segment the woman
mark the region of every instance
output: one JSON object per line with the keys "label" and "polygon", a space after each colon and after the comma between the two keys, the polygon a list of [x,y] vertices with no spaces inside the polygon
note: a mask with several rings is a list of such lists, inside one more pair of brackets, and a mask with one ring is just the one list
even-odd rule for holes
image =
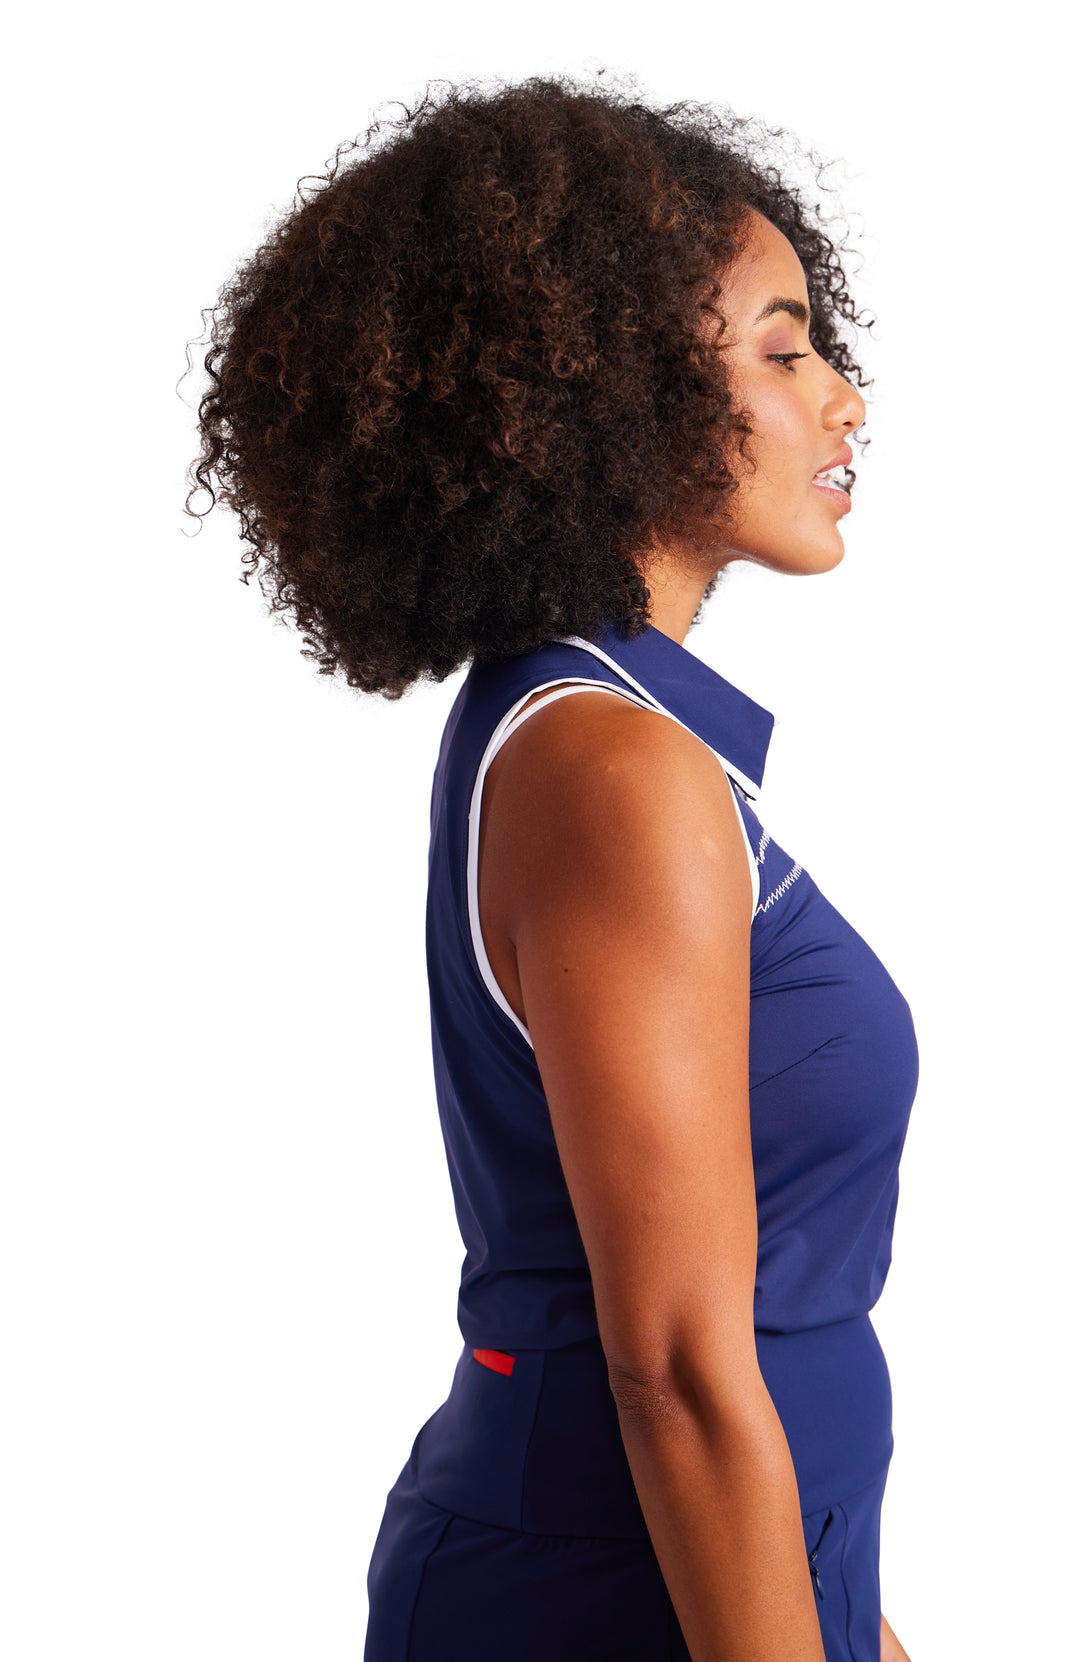
{"label": "woman", "polygon": [[322,670],[394,699],[415,682],[471,665],[447,722],[432,795],[428,965],[438,1103],[465,1252],[459,1311],[464,1347],[448,1400],[422,1429],[389,1499],[371,1563],[367,1662],[449,1662],[497,1653],[524,1662],[690,1657],[697,1662],[905,1662],[878,1600],[878,1523],[892,1440],[888,1373],[868,1316],[888,1272],[900,1156],[918,1072],[909,1008],[880,963],[754,815],[773,720],[682,644],[725,567],[739,559],[802,575],[837,565],[852,482],[850,441],[866,414],[848,338],[857,322],[838,251],[749,124],[691,105],[657,112],[619,92],[539,79],[426,101],[294,211],[222,296],[210,356],[199,482],[214,474],[274,586],[274,607],[293,611]]}

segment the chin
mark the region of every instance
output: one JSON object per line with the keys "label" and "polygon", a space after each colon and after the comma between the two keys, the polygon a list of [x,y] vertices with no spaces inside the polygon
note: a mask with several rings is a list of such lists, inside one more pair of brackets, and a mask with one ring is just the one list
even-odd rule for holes
{"label": "chin", "polygon": [[838,539],[837,546],[827,551],[820,552],[804,569],[808,575],[823,573],[833,570],[843,561],[846,551],[842,540]]}

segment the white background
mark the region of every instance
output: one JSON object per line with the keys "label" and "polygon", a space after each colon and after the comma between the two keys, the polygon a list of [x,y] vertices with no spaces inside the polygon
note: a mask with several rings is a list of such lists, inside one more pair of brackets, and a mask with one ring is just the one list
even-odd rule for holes
{"label": "white background", "polygon": [[304,7],[193,0],[181,7],[40,8],[15,37],[6,162],[5,507],[10,1075],[2,1170],[2,1643],[10,1661],[360,1662],[365,1572],[386,1491],[451,1381],[460,1255],[431,1079],[423,938],[428,796],[441,728],[461,676],[387,704],[321,678],[240,574],[237,523],[215,510],[196,537],[182,510],[199,378],[173,390],[218,287],[341,142],[437,77],[634,72],[648,101],[715,100],[785,127],[832,159],[863,261],[857,296],[878,314],[866,452],[842,567],[810,582],[736,570],[685,644],[777,715],[760,814],[876,949],[913,1005],[923,1069],[903,1166],[891,1277],[874,1316],[894,1377],[896,1450],[882,1519],[883,1608],[916,1662],[1065,1655],[1072,1634],[1075,1206],[1073,725],[1066,672],[1074,641],[1075,178],[1066,172],[1066,11],[913,4],[820,10],[788,4],[653,8],[644,16],[617,5]]}

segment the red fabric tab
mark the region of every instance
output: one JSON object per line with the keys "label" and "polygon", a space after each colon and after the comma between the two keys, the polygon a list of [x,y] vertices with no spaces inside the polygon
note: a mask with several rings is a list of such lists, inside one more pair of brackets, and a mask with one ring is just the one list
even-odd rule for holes
{"label": "red fabric tab", "polygon": [[474,1349],[473,1356],[478,1362],[490,1369],[506,1376],[511,1376],[514,1365],[515,1356],[489,1349]]}

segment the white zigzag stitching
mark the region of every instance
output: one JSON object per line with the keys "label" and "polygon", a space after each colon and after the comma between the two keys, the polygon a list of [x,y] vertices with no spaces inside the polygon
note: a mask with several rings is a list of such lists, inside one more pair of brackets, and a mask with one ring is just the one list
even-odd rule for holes
{"label": "white zigzag stitching", "polygon": [[780,898],[790,887],[801,873],[803,869],[800,863],[796,863],[781,883],[771,891],[766,900],[757,906],[754,916],[767,911],[774,901]]}

